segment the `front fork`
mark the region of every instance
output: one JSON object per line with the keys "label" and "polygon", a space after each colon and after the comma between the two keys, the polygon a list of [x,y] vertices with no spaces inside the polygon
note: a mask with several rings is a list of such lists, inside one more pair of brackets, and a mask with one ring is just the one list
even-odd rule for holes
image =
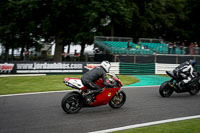
{"label": "front fork", "polygon": [[119,96],[117,95],[119,94],[117,90],[115,94],[115,95]]}
{"label": "front fork", "polygon": [[112,98],[113,102],[114,102],[118,104],[120,103],[122,99],[121,98],[119,94],[120,94],[117,90],[116,92],[113,99]]}

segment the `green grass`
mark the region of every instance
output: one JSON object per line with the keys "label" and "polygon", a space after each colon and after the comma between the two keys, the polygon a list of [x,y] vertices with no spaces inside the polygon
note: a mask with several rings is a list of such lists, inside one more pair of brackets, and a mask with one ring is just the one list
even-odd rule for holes
{"label": "green grass", "polygon": [[192,120],[187,120],[175,122],[171,122],[169,123],[163,124],[152,126],[150,126],[138,128],[127,130],[112,132],[115,133],[200,133],[200,119],[190,119]]}
{"label": "green grass", "polygon": [[124,86],[125,85],[134,84],[134,83],[139,82],[139,78],[138,80],[135,76],[125,75],[118,75],[118,76]]}
{"label": "green grass", "polygon": [[[80,75],[50,75],[46,76],[33,76],[27,77],[29,76],[23,77],[1,77],[0,80],[0,95],[11,94],[25,93],[36,92],[54,91],[63,90],[68,90],[73,88],[71,88],[66,86],[63,82],[63,81],[65,77],[70,77],[79,78],[82,76]],[[132,76],[120,75],[119,76],[119,77],[123,84],[126,85],[134,83],[138,81],[139,80]]]}
{"label": "green grass", "polygon": [[165,74],[157,74],[160,76],[169,77],[169,75]]}

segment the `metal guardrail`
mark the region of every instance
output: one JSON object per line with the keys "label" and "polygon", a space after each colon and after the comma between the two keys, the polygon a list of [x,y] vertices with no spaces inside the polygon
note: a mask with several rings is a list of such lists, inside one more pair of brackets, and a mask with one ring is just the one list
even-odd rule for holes
{"label": "metal guardrail", "polygon": [[135,63],[133,64],[142,63],[162,63],[175,64],[179,64],[183,62],[187,61],[191,59],[196,61],[197,64],[200,64],[200,55],[186,55],[170,54],[162,54],[146,55],[140,55],[137,54],[133,55],[113,55],[114,62],[118,62]]}
{"label": "metal guardrail", "polygon": [[94,39],[94,41],[114,41],[127,42],[132,42],[133,40],[133,38],[129,37],[114,37],[100,36],[95,36]]}

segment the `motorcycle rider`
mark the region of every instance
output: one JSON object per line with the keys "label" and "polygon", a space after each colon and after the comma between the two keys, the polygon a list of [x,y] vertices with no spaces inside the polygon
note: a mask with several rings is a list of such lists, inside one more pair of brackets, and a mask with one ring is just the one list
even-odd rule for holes
{"label": "motorcycle rider", "polygon": [[181,80],[181,81],[177,83],[177,86],[180,87],[178,88],[182,90],[183,89],[185,84],[189,83],[194,77],[193,73],[194,71],[194,67],[196,63],[194,60],[191,60],[187,61],[181,64],[177,67],[174,69],[174,74],[184,80]]}
{"label": "motorcycle rider", "polygon": [[96,95],[101,92],[102,88],[96,84],[94,82],[98,80],[100,78],[102,78],[103,82],[106,87],[112,87],[112,85],[108,82],[110,81],[106,81],[106,73],[108,73],[110,69],[111,65],[109,61],[103,61],[100,65],[99,67],[96,67],[89,71],[83,74],[83,77],[82,75],[81,80],[84,86],[85,86],[89,89],[93,91],[92,92],[86,95],[90,95],[92,94]]}

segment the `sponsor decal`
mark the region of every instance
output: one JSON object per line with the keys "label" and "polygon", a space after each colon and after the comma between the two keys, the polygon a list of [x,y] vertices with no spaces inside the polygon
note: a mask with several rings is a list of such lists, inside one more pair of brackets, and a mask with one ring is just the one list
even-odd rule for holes
{"label": "sponsor decal", "polygon": [[109,92],[108,95],[109,98],[111,96],[111,92]]}
{"label": "sponsor decal", "polygon": [[35,62],[33,63],[17,63],[16,65],[17,73],[82,73],[83,69],[83,64],[75,63],[39,63]]}
{"label": "sponsor decal", "polygon": [[0,64],[0,73],[11,73],[11,72],[13,69],[14,68],[14,64],[10,64],[4,63],[6,64]]}
{"label": "sponsor decal", "polygon": [[61,63],[50,63],[52,64],[48,63],[28,63],[26,64],[17,64],[17,69],[23,69],[21,70],[31,69],[35,69],[33,70],[40,69],[44,70],[49,69],[82,69],[83,65],[81,64],[73,64],[65,63],[67,64]]}

